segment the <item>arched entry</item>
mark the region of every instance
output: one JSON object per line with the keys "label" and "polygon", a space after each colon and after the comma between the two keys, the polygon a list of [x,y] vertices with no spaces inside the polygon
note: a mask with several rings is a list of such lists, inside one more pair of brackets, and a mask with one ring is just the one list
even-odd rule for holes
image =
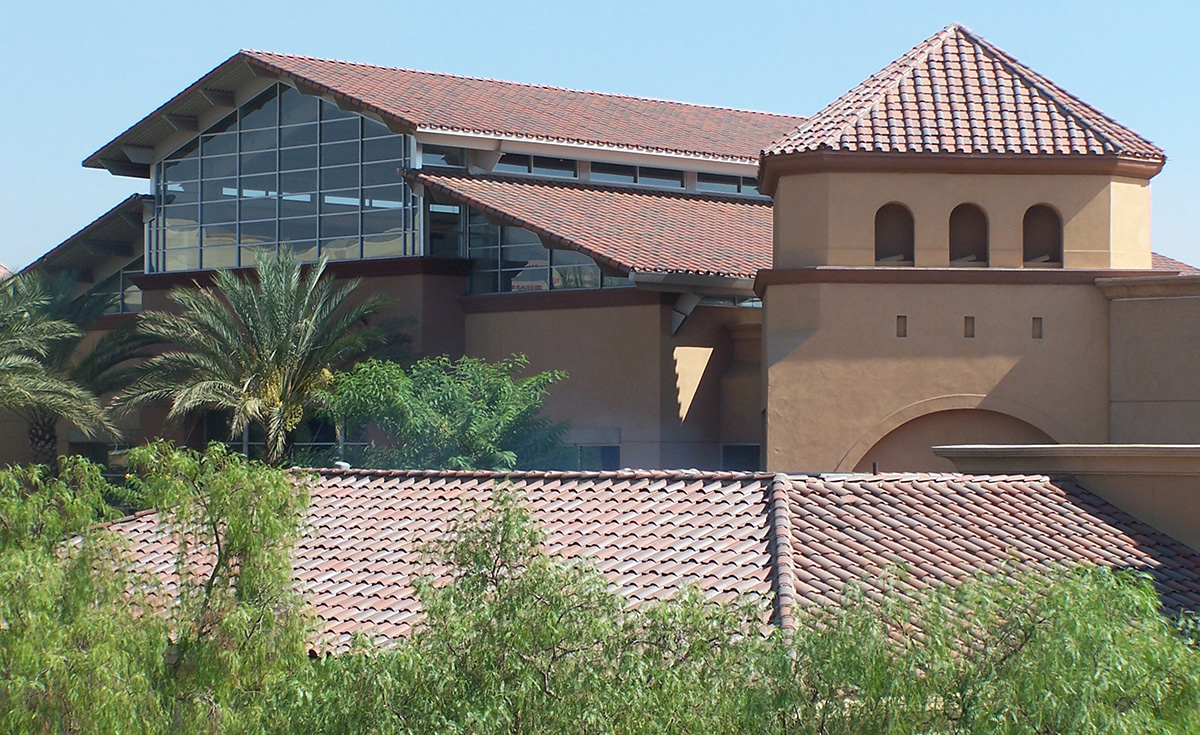
{"label": "arched entry", "polygon": [[876,463],[879,470],[888,472],[901,471],[955,472],[953,463],[932,453],[929,447],[950,444],[1050,444],[1057,443],[1048,434],[1027,422],[1005,414],[983,409],[954,409],[929,413],[910,420],[890,431],[872,446],[854,467],[857,472],[869,472]]}

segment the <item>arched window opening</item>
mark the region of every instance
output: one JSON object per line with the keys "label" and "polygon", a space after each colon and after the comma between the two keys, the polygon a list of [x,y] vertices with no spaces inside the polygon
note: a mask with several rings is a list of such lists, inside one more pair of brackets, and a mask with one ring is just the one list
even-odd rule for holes
{"label": "arched window opening", "polygon": [[912,215],[905,206],[895,203],[885,205],[878,210],[875,217],[875,260],[877,265],[892,266],[911,266],[914,262],[914,224]]}
{"label": "arched window opening", "polygon": [[986,267],[988,263],[988,220],[983,210],[973,204],[961,204],[952,211],[949,222],[949,233],[950,265],[957,267]]}
{"label": "arched window opening", "polygon": [[1063,262],[1063,228],[1061,219],[1054,209],[1046,205],[1034,205],[1028,209],[1024,217],[1023,228],[1023,258],[1025,267],[1061,267]]}

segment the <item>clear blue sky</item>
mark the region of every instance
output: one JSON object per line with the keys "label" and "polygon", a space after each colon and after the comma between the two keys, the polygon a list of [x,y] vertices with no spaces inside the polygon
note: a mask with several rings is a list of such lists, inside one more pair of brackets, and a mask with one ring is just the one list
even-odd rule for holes
{"label": "clear blue sky", "polygon": [[0,122],[0,263],[20,268],[146,183],[81,168],[79,161],[241,48],[254,48],[528,82],[800,114],[814,112],[946,24],[959,21],[1166,150],[1170,161],[1154,182],[1154,247],[1159,252],[1200,264],[1200,240],[1192,223],[1200,196],[1200,3],[1188,2],[857,2],[647,1],[560,2],[336,1],[162,3],[7,1],[0,10],[0,65],[6,81],[4,114]]}

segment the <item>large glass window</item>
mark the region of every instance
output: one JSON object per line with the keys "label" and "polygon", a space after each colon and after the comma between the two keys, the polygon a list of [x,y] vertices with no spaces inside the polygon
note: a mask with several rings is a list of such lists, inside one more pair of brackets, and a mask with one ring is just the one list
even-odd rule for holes
{"label": "large glass window", "polygon": [[113,302],[105,313],[136,313],[141,311],[142,305],[142,293],[139,287],[133,283],[132,277],[144,273],[144,259],[140,257],[92,288],[94,293],[113,294]]}
{"label": "large glass window", "polygon": [[386,126],[278,83],[209,128],[157,166],[156,218],[150,234],[148,272],[155,272],[250,266],[259,254],[289,250],[302,260],[397,257],[420,255],[416,199],[403,178],[409,155],[408,137],[392,133]]}

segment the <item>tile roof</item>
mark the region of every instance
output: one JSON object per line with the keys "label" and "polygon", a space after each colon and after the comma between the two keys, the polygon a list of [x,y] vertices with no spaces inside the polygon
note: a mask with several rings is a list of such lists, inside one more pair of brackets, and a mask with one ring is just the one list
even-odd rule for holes
{"label": "tile roof", "polygon": [[1069,93],[966,28],[953,24],[938,32],[819,112],[765,151],[766,156],[823,150],[853,152],[1115,156],[1163,162],[1163,150]]}
{"label": "tile roof", "polygon": [[[411,586],[414,575],[427,571],[419,549],[441,536],[467,497],[486,500],[499,482],[519,493],[547,533],[546,551],[592,562],[616,589],[635,602],[669,596],[689,582],[722,601],[747,592],[770,598],[776,622],[789,627],[795,605],[836,603],[846,582],[865,582],[868,594],[879,594],[878,579],[900,566],[908,573],[894,581],[902,592],[962,578],[974,572],[1064,564],[1094,564],[1143,570],[1152,574],[1167,608],[1200,608],[1200,554],[1073,484],[1041,476],[897,475],[824,475],[798,476],[723,472],[625,470],[599,473],[324,470],[311,498],[308,532],[298,545],[294,570],[325,627],[320,646],[344,647],[354,631],[385,641],[406,635],[421,614]],[[153,513],[143,513],[111,524],[130,539],[139,566],[170,580],[175,546]]]}
{"label": "tile roof", "polygon": [[530,230],[557,245],[582,252],[619,271],[676,272],[751,278],[761,269],[770,267],[772,254],[772,214],[770,201],[588,185],[577,183],[423,171],[410,173],[410,180],[510,223]]}
{"label": "tile roof", "polygon": [[254,70],[281,75],[306,90],[330,95],[347,107],[370,111],[408,131],[452,132],[540,142],[568,144],[756,163],[762,149],[804,121],[804,117],[503,81],[243,49],[84,160],[84,166],[101,167],[104,160],[124,160],[123,145],[151,147],[174,130],[163,117],[173,115],[194,120],[211,107],[203,98],[205,91],[231,92],[255,76]]}
{"label": "tile roof", "polygon": [[1200,275],[1200,268],[1176,259],[1156,253],[1152,253],[1152,269],[1158,271],[1175,271],[1182,275],[1192,276],[1193,275]]}

